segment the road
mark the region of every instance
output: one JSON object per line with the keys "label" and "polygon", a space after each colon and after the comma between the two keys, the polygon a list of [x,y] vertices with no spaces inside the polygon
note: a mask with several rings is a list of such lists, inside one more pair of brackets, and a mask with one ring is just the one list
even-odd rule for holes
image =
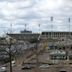
{"label": "road", "polygon": [[[38,71],[37,68],[29,69],[22,70],[21,68],[23,68],[21,66],[17,66],[13,67],[13,72],[61,72],[59,71],[64,70],[68,72],[72,72],[72,66],[68,65],[59,65],[61,66],[57,65],[50,65],[50,67],[48,68],[38,68]],[[9,68],[8,67],[7,72],[9,72]]]}

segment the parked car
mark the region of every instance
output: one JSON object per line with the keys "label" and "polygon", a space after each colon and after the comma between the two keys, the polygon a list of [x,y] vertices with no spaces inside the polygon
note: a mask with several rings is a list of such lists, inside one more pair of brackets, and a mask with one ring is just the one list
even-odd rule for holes
{"label": "parked car", "polygon": [[12,61],[12,66],[16,66],[16,62],[14,61]]}
{"label": "parked car", "polygon": [[38,67],[44,69],[45,68],[49,68],[49,65],[48,64],[44,64]]}
{"label": "parked car", "polygon": [[7,72],[6,69],[6,68],[7,67],[3,66],[1,67],[0,68],[0,72]]}
{"label": "parked car", "polygon": [[23,67],[23,64],[21,69],[23,70],[26,69],[31,69],[35,67],[33,66],[29,64],[30,65],[24,65]]}

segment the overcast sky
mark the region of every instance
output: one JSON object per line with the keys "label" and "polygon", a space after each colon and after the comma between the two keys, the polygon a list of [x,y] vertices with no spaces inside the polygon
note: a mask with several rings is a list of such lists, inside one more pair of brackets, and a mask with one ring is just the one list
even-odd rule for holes
{"label": "overcast sky", "polygon": [[[12,30],[13,32],[17,32],[17,31],[25,29],[25,27],[24,25],[27,24],[27,27],[26,27],[28,30],[32,30],[33,32],[44,31],[52,31],[50,30],[57,31],[69,31],[69,24],[68,20],[69,16],[71,18],[70,29],[72,32],[71,28],[72,24],[71,26],[72,22],[72,0],[0,0],[0,33],[2,33],[2,34],[8,31],[8,33],[11,29],[11,23],[12,25]],[[53,16],[53,20],[52,23],[50,17]],[[40,29],[38,25],[40,24]],[[53,25],[53,29],[51,29],[52,27]]]}

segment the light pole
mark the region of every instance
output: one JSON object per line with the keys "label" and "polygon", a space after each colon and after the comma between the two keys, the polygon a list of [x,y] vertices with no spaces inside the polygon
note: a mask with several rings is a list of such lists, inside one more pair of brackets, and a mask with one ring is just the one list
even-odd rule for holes
{"label": "light pole", "polygon": [[40,28],[41,24],[38,24],[39,30],[39,34],[40,32]]}
{"label": "light pole", "polygon": [[53,17],[51,15],[51,30],[53,33]]}
{"label": "light pole", "polygon": [[26,23],[25,26],[25,30],[26,32],[27,25]]}
{"label": "light pole", "polygon": [[68,19],[69,25],[69,34],[70,32],[70,25],[71,19],[70,18]]}
{"label": "light pole", "polygon": [[[70,28],[71,24],[70,26],[71,20],[72,19],[68,18],[69,28],[69,35],[67,39],[71,39],[71,32],[70,30],[71,26]],[[69,52],[70,48],[69,50],[70,47],[66,49],[66,54],[67,52],[66,56],[67,54],[67,60],[69,64]]]}
{"label": "light pole", "polygon": [[38,54],[39,54],[38,51],[38,45],[40,41],[41,35],[42,34],[40,34],[37,39],[36,44],[36,72],[40,72],[39,69],[39,65]]}

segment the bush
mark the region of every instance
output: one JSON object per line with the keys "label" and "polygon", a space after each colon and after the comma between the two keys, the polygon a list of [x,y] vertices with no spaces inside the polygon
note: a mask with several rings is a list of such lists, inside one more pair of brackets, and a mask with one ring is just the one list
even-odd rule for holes
{"label": "bush", "polygon": [[36,39],[32,39],[31,38],[30,43],[37,43],[38,40]]}

